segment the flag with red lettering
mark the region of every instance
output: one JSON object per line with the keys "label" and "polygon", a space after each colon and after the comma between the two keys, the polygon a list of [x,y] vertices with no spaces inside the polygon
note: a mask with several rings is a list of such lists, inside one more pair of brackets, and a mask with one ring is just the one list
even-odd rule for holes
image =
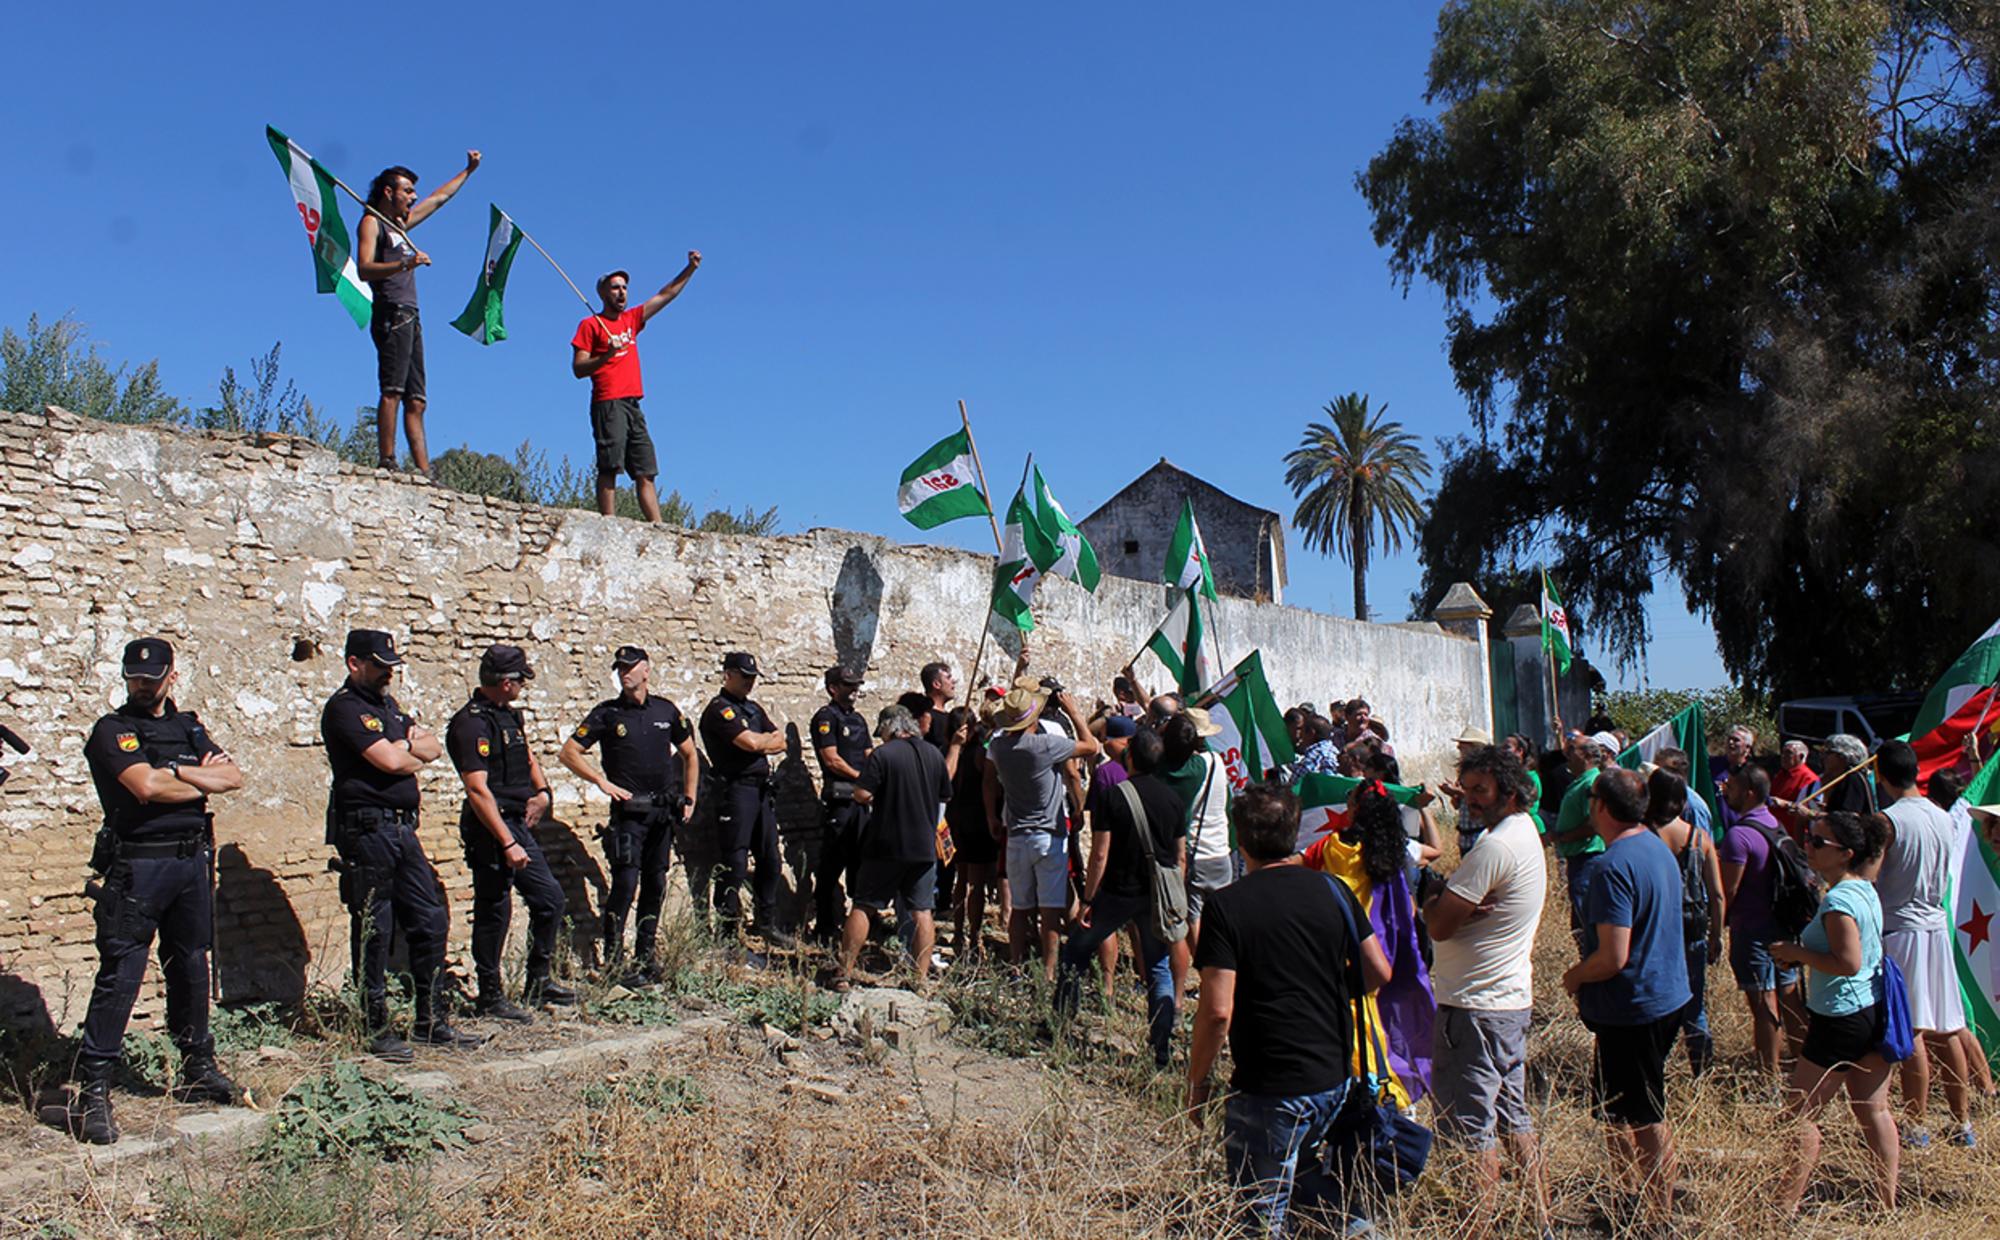
{"label": "flag with red lettering", "polygon": [[1024,492],[1018,492],[1008,509],[1003,537],[1003,547],[996,570],[991,605],[992,613],[1005,619],[1024,632],[1034,629],[1032,602],[1038,583],[1060,557],[1060,550],[1050,540],[1035,517]]}
{"label": "flag with red lettering", "polygon": [[369,325],[372,315],[372,291],[361,281],[352,254],[352,245],[338,209],[337,189],[331,174],[282,133],[267,125],[267,141],[286,173],[312,254],[318,293],[333,293],[361,328]]}
{"label": "flag with red lettering", "polygon": [[977,482],[969,432],[963,428],[935,444],[903,471],[898,492],[898,511],[916,527],[927,530],[950,520],[990,514],[991,509]]}
{"label": "flag with red lettering", "polygon": [[1261,663],[1261,652],[1255,650],[1224,677],[1206,689],[1199,700],[1189,704],[1205,707],[1212,722],[1223,730],[1209,739],[1209,748],[1222,757],[1231,786],[1239,791],[1252,782],[1261,782],[1272,769],[1290,764],[1297,757],[1285,728],[1283,714],[1268,685]]}

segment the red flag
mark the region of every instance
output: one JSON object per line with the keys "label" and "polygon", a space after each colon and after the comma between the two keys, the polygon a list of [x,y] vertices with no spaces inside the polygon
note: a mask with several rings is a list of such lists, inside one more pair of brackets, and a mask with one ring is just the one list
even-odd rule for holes
{"label": "red flag", "polygon": [[1990,686],[1971,697],[1932,731],[1911,741],[1919,762],[1918,788],[1927,791],[1931,778],[1940,771],[1948,770],[1966,761],[1965,742],[1975,731],[1980,733],[1981,752],[1990,752],[1996,738],[2000,738],[2000,702],[1996,702],[1996,691],[2000,691],[2000,686]]}

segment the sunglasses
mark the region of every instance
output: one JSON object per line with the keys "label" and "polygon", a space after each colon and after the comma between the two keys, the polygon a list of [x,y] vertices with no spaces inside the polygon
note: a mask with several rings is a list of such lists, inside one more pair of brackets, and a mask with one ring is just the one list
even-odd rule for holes
{"label": "sunglasses", "polygon": [[1846,846],[1825,836],[1814,834],[1808,834],[1805,838],[1805,843],[1808,848],[1816,850],[1822,848],[1839,848],[1845,850]]}

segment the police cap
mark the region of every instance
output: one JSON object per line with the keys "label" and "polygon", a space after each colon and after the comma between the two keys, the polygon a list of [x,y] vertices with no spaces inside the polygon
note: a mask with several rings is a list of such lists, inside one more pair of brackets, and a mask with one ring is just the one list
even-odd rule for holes
{"label": "police cap", "polygon": [[621,645],[614,653],[613,667],[621,670],[649,660],[649,656],[646,650],[637,645]]}
{"label": "police cap", "polygon": [[482,678],[509,678],[534,679],[534,673],[523,650],[517,646],[496,644],[489,647],[482,656],[479,667]]}
{"label": "police cap", "polygon": [[733,651],[725,654],[722,661],[722,668],[726,671],[734,671],[753,678],[760,675],[758,663],[753,654],[741,651]]}
{"label": "police cap", "polygon": [[860,674],[840,666],[835,666],[828,669],[825,674],[825,683],[829,688],[836,685],[857,686],[862,684],[864,679]]}
{"label": "police cap", "polygon": [[128,678],[158,679],[164,677],[174,666],[174,654],[172,646],[164,638],[150,637],[135,640],[127,644],[123,653],[123,675]]}
{"label": "police cap", "polygon": [[404,661],[397,649],[393,635],[385,631],[362,629],[349,631],[345,645],[345,656],[349,657],[371,660],[381,665],[391,667],[400,666]]}

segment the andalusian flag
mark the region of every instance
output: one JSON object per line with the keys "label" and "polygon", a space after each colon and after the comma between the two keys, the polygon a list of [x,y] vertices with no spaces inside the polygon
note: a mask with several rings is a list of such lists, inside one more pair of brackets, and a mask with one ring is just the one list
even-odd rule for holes
{"label": "andalusian flag", "polygon": [[1572,636],[1567,613],[1547,573],[1543,569],[1541,606],[1543,646],[1555,661],[1556,670],[1559,675],[1568,673],[1572,662]]}
{"label": "andalusian flag", "polygon": [[288,178],[313,258],[318,293],[334,293],[360,327],[368,327],[372,316],[372,292],[360,279],[352,254],[352,244],[339,212],[336,186],[332,175],[282,133],[267,125],[267,140]]}
{"label": "andalusian flag", "polygon": [[1184,505],[1167,553],[1162,580],[1181,589],[1199,588],[1201,593],[1212,602],[1218,599],[1211,566],[1195,517],[1190,499],[1184,499]]}
{"label": "andalusian flag", "polygon": [[[1301,805],[1300,828],[1297,847],[1302,851],[1321,838],[1346,828],[1351,822],[1348,802],[1354,790],[1366,781],[1346,776],[1311,773],[1301,777],[1295,789]],[[1421,789],[1386,782],[1383,786],[1393,800],[1402,805],[1412,804],[1421,794]]]}
{"label": "andalusian flag", "polygon": [[1178,691],[1184,695],[1196,693],[1213,680],[1215,670],[1208,657],[1202,616],[1197,594],[1191,590],[1181,590],[1174,606],[1144,647],[1156,656],[1174,679]]}
{"label": "andalusian flag", "polygon": [[1702,705],[1698,700],[1640,738],[1629,748],[1617,756],[1618,765],[1637,771],[1642,764],[1655,762],[1657,754],[1663,749],[1678,748],[1688,755],[1690,766],[1689,792],[1701,797],[1713,814],[1719,812],[1710,771],[1705,729],[1705,713]]}
{"label": "andalusian flag", "polygon": [[488,245],[479,281],[465,309],[450,325],[482,344],[490,344],[507,338],[502,315],[502,300],[511,265],[524,237],[511,219],[495,205],[489,203],[491,219]]}
{"label": "andalusian flag", "polygon": [[1291,763],[1297,757],[1285,729],[1282,711],[1269,688],[1261,664],[1261,652],[1255,650],[1221,680],[1204,691],[1201,703],[1222,733],[1210,738],[1208,747],[1223,758],[1232,787],[1239,790],[1254,782],[1261,782],[1270,769]]}
{"label": "andalusian flag", "polygon": [[991,509],[976,480],[977,473],[968,429],[962,428],[925,451],[902,472],[898,494],[898,512],[919,529],[929,529],[954,519],[990,515]]}
{"label": "andalusian flag", "polygon": [[1059,559],[1049,569],[1051,574],[1074,580],[1087,591],[1094,592],[1101,578],[1100,568],[1093,548],[1053,495],[1039,468],[1030,463],[1035,515],[1045,534],[1059,549]]}
{"label": "andalusian flag", "polygon": [[1987,1055],[1989,1063],[2000,1069],[2000,942],[1995,941],[1994,915],[2000,908],[2000,859],[1971,818],[1970,807],[2000,803],[2000,756],[1987,763],[1954,808],[1953,815],[1964,839],[1961,865],[1949,903],[1954,934],[1954,956],[1969,1021]]}
{"label": "andalusian flag", "polygon": [[996,570],[991,605],[991,612],[1011,622],[1022,632],[1033,630],[1032,600],[1039,582],[1058,558],[1059,551],[1048,538],[1035,518],[1023,492],[1017,492],[1007,511],[1002,550]]}
{"label": "andalusian flag", "polygon": [[1996,621],[1959,656],[1929,691],[1910,730],[1911,738],[1920,737],[1936,728],[1959,709],[1974,694],[2000,680],[2000,621]]}

